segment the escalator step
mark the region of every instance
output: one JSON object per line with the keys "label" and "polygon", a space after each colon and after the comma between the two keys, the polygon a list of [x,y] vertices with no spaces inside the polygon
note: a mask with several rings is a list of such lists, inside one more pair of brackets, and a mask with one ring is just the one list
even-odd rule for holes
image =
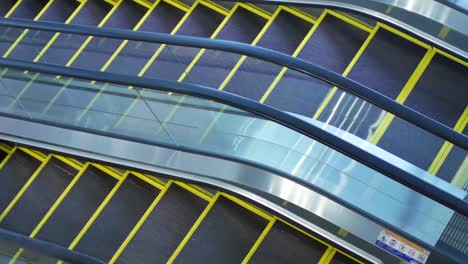
{"label": "escalator step", "polygon": [[152,263],[162,263],[166,262],[198,218],[208,203],[199,197],[184,189],[176,185],[171,185],[167,191],[119,257],[117,263],[139,264]]}
{"label": "escalator step", "polygon": [[[269,63],[252,58],[247,58],[242,65],[237,71],[227,85],[224,90],[256,101],[260,100],[268,88],[282,68],[281,66]],[[258,43],[257,46],[275,50],[289,55],[293,54],[313,25],[310,23],[286,11],[281,11],[267,30]]]}
{"label": "escalator step", "polygon": [[0,171],[0,212],[3,212],[4,210],[28,180],[34,173],[36,169],[40,166],[41,162],[22,151],[17,150],[10,158],[3,167]]}
{"label": "escalator step", "polygon": [[[39,53],[42,49],[53,36],[56,32],[48,32],[44,31],[30,30],[19,44],[15,48],[8,58],[21,60],[25,60],[32,61]],[[39,20],[42,21],[46,21],[64,23],[73,12],[79,6],[79,2],[75,1],[63,0],[55,0],[49,7]]]}
{"label": "escalator step", "polygon": [[[61,34],[54,42],[44,54],[39,62],[63,66],[71,59],[73,55],[83,43],[84,43],[88,36]],[[69,24],[92,26],[97,26],[110,10],[111,10],[112,6],[106,2],[101,0],[88,0],[84,6]]]}
{"label": "escalator step", "polygon": [[[131,75],[137,75],[139,73],[146,63],[157,50],[161,44],[132,41],[129,41],[125,47],[114,60],[107,70],[109,72]],[[145,21],[139,30],[142,31],[149,32],[170,33],[179,22],[185,14],[185,12],[165,2],[160,2]]]}
{"label": "escalator step", "polygon": [[175,260],[176,263],[240,263],[245,257],[268,223],[268,220],[261,217],[233,202],[228,199],[221,196],[216,202]]}
{"label": "escalator step", "polygon": [[118,190],[92,225],[86,232],[74,249],[75,250],[94,257],[104,261],[109,261],[113,255],[128,235],[149,206],[159,193],[158,189],[134,176],[130,175],[119,188]]}
{"label": "escalator step", "polygon": [[[464,163],[468,162],[468,158],[466,150],[459,147],[454,146],[448,155],[445,161],[438,171],[437,176],[449,182],[453,182],[452,181],[457,174],[462,175],[466,175],[467,173],[465,170],[464,172],[462,167]],[[463,132],[464,135],[468,136],[468,125]],[[462,186],[465,183],[461,183]]]}
{"label": "escalator step", "polygon": [[[166,46],[165,48],[144,74],[145,77],[154,78],[162,78],[172,80],[177,80],[199,51],[201,49],[173,46]],[[177,32],[177,35],[184,35],[200,37],[210,37],[222,21],[225,16],[203,5],[199,4],[190,15]]]}
{"label": "escalator step", "polygon": [[41,171],[5,218],[0,223],[0,227],[20,233],[28,235],[33,231],[35,227],[45,215],[49,209],[68,185],[77,173],[77,170],[54,158],[52,158]]}
{"label": "escalator step", "polygon": [[3,0],[1,5],[0,6],[0,16],[2,17],[6,15],[15,4],[16,2],[16,0]]}
{"label": "escalator step", "polygon": [[116,183],[116,179],[111,177],[95,168],[91,165],[81,176],[65,198],[56,209],[36,236],[36,238],[52,242],[67,247],[72,241],[108,194]]}
{"label": "escalator step", "polygon": [[[10,18],[30,19],[34,19],[47,3],[47,0],[23,0],[21,3],[14,11],[10,16]],[[0,54],[4,54],[21,34],[23,31],[23,29],[17,28],[12,28],[0,27],[1,38],[0,47]]]}
{"label": "escalator step", "polygon": [[[349,74],[348,77],[361,83],[376,91],[389,97],[395,99],[399,94],[420,62],[427,50],[426,49],[387,30],[383,29],[379,29]],[[343,96],[343,92],[339,91],[333,97],[325,109],[319,120],[351,132],[356,135],[365,139],[369,137],[377,127],[382,110],[348,93]]]}
{"label": "escalator step", "polygon": [[[79,55],[72,65],[73,67],[82,68],[89,70],[100,70],[122,42],[123,40],[117,39],[94,37]],[[105,24],[104,27],[124,29],[132,29],[140,20],[148,10],[148,9],[133,1],[123,1]]]}
{"label": "escalator step", "polygon": [[324,254],[328,247],[325,245],[307,236],[282,222],[277,221],[273,226],[252,257],[249,263],[318,263]]}
{"label": "escalator step", "polygon": [[[214,88],[219,87],[223,81],[240,58],[241,55],[211,50],[206,50],[202,57],[196,64],[194,68],[190,71],[189,76],[185,81],[190,81],[194,83]],[[252,43],[255,38],[267,22],[267,20],[241,7],[239,7],[234,13],[217,36],[217,39],[222,39],[247,43]]]}
{"label": "escalator step", "polygon": [[[468,100],[466,88],[468,84],[468,67],[454,61],[440,54],[436,54],[408,97],[404,104],[409,107],[449,127],[454,127],[465,110]],[[399,118],[395,118],[378,144],[378,146],[383,148],[424,169],[428,169],[445,141]]]}
{"label": "escalator step", "polygon": [[[347,67],[364,42],[368,35],[368,33],[332,15],[326,15],[302,50],[297,57],[313,63],[335,72],[340,73],[344,72]],[[331,89],[331,85],[293,70],[288,70],[271,93],[265,103],[276,108],[310,117],[314,115],[323,100]]]}

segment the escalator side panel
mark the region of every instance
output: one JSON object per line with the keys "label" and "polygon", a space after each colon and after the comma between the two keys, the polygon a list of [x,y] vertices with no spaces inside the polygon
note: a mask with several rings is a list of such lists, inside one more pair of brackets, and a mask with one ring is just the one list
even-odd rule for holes
{"label": "escalator side panel", "polygon": [[[258,101],[263,95],[276,76],[280,71],[282,67],[251,58],[247,58],[223,90]],[[272,49],[287,54],[292,54],[303,40],[307,33],[312,28],[312,24],[286,11],[281,11],[274,21],[260,40],[257,45],[261,47]]]}
{"label": "escalator side panel", "polygon": [[[219,87],[241,56],[236,54],[226,53],[211,50],[207,50],[189,73],[189,78],[186,78],[185,81],[191,81],[194,83],[215,88]],[[238,8],[231,17],[220,32],[216,38],[247,43],[252,43],[261,30],[267,22],[267,20],[243,8]]]}
{"label": "escalator side panel", "polygon": [[[410,94],[404,104],[409,107],[444,124],[449,127],[454,127],[457,122],[465,110],[468,98],[465,84],[468,84],[468,68],[440,54],[436,54]],[[443,144],[443,140],[398,118],[395,118],[383,136],[378,145],[390,152],[424,169],[428,169]],[[401,138],[401,134],[408,135]],[[443,177],[449,179],[449,177]]]}
{"label": "escalator side panel", "polygon": [[[196,48],[192,48],[172,46],[166,46],[166,47],[144,74],[145,77],[154,78],[160,78],[172,80],[177,80],[182,74],[186,68],[201,49]],[[221,14],[203,5],[198,5],[183,24],[176,34],[180,35],[184,35],[202,37],[210,37],[218,27],[225,17]]]}
{"label": "escalator side panel", "polygon": [[[107,61],[122,42],[122,40],[117,39],[94,37],[76,59],[72,64],[73,67],[82,68],[89,70],[100,70],[101,68]],[[124,29],[133,29],[148,10],[146,7],[144,7],[133,1],[123,1],[105,24],[104,27]]]}
{"label": "escalator side panel", "polygon": [[[34,30],[30,30],[25,36],[24,38],[15,48],[9,55],[8,58],[22,60],[32,61],[39,53],[42,49],[53,36],[56,33],[52,32],[40,31]],[[41,17],[39,20],[44,21],[64,23],[80,4],[76,1],[62,0],[55,0]]]}
{"label": "escalator side panel", "polygon": [[37,234],[36,238],[55,243],[67,247],[72,241],[108,194],[116,183],[117,180],[90,166],[81,176],[70,191]]}
{"label": "escalator side panel", "polygon": [[[396,99],[405,85],[408,81],[427,51],[428,50],[385,29],[379,29],[376,34],[350,72],[348,77],[361,83],[378,92],[391,98]],[[378,126],[382,114],[382,110],[352,95],[340,91],[334,95],[319,118],[320,121],[328,122],[332,125],[352,133],[364,139],[370,138]]]}
{"label": "escalator side panel", "polygon": [[274,225],[255,252],[249,263],[314,263],[318,263],[327,250],[327,246],[303,234],[282,222],[277,221]]}
{"label": "escalator side panel", "polygon": [[[156,51],[161,44],[152,43],[129,41],[125,47],[114,60],[107,70],[109,72],[131,75],[137,75],[146,63]],[[161,2],[151,13],[139,30],[142,31],[149,32],[170,33],[186,13],[175,7],[164,2]]]}
{"label": "escalator side panel", "polygon": [[60,161],[53,158],[46,165],[7,215],[0,224],[0,227],[20,233],[28,235],[32,232],[34,228],[45,215],[49,209],[72,180],[77,171],[71,167]]}
{"label": "escalator side panel", "polygon": [[259,216],[222,196],[216,202],[196,230],[175,260],[176,263],[241,263],[268,223],[268,220]]}
{"label": "escalator side panel", "polygon": [[[327,14],[297,57],[311,62],[338,73],[343,73],[366,39],[369,34],[365,31],[360,29],[332,15]],[[331,89],[330,85],[316,79],[294,71],[288,70],[271,93],[265,103],[279,109],[299,114],[312,117],[316,112],[325,97]]]}
{"label": "escalator side panel", "polygon": [[137,264],[154,263],[162,263],[166,262],[203,211],[207,205],[206,201],[186,190],[176,185],[171,185],[167,191],[148,217],[141,227],[117,260],[117,263]]}
{"label": "escalator side panel", "polygon": [[135,177],[129,176],[122,184],[93,224],[86,232],[74,249],[75,250],[94,257],[104,261],[109,261],[115,252],[128,235],[159,192],[155,187]]}
{"label": "escalator side panel", "polygon": [[[83,36],[67,34],[61,34],[59,36],[41,58],[40,62],[63,66],[71,59],[73,55],[84,42],[87,38],[87,36]],[[101,0],[89,0],[73,19],[70,24],[93,26],[97,26],[106,16],[113,6]]]}
{"label": "escalator side panel", "polygon": [[25,184],[39,167],[41,162],[22,151],[18,150],[13,154],[0,171],[0,212],[4,211],[8,205]]}

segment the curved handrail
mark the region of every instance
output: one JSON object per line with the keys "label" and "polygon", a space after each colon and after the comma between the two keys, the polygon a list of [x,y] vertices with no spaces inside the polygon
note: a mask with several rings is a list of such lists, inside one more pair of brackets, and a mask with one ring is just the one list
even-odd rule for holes
{"label": "curved handrail", "polygon": [[82,264],[104,264],[104,262],[84,254],[74,251],[68,249],[68,248],[52,243],[33,238],[14,232],[1,228],[0,229],[0,240],[6,241],[13,244],[19,248],[24,248],[33,250],[45,255],[51,257],[71,263]]}
{"label": "curved handrail", "polygon": [[468,151],[468,137],[448,127],[441,123],[391,99],[357,82],[324,68],[309,62],[278,52],[268,49],[237,42],[222,40],[147,32],[108,28],[102,28],[64,24],[51,22],[46,22],[32,21],[20,19],[10,19],[0,18],[0,26],[23,28],[38,30],[69,33],[81,35],[91,35],[93,36],[149,42],[217,50],[245,55],[290,68],[329,83],[349,92],[425,130]]}
{"label": "curved handrail", "polygon": [[385,160],[366,151],[340,138],[329,132],[308,123],[308,122],[276,109],[246,98],[204,86],[163,80],[129,76],[104,72],[73,68],[8,59],[0,59],[0,67],[17,69],[43,73],[98,81],[137,87],[141,87],[187,95],[212,100],[241,109],[282,125],[318,141],[323,144],[367,166],[400,183],[461,214],[468,216],[468,202],[458,198],[458,197],[423,180]]}

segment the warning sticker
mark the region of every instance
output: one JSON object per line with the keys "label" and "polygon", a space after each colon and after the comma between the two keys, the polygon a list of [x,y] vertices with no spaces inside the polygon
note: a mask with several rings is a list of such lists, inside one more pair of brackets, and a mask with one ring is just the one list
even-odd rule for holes
{"label": "warning sticker", "polygon": [[383,230],[380,234],[376,242],[376,245],[388,252],[410,263],[425,264],[430,254],[430,251],[426,250],[407,240],[387,230]]}

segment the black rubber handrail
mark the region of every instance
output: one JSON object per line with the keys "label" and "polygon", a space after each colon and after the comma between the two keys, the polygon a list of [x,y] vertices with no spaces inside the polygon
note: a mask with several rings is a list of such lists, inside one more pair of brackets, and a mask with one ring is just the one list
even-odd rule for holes
{"label": "black rubber handrail", "polygon": [[41,240],[37,239],[1,228],[0,229],[0,241],[4,241],[13,244],[19,248],[23,248],[35,251],[49,257],[64,261],[68,263],[81,264],[104,264],[104,262],[84,254],[74,251],[70,250],[67,248],[56,244]]}
{"label": "black rubber handrail", "polygon": [[287,67],[319,79],[336,86],[365,100],[421,128],[468,151],[468,137],[443,124],[389,98],[361,84],[336,73],[314,64],[282,53],[271,50],[238,42],[196,37],[174,35],[159,33],[135,31],[111,28],[103,28],[65,24],[51,22],[35,21],[20,19],[10,19],[0,18],[0,26],[21,28],[57,32],[69,33],[81,35],[93,36],[149,42],[217,50],[244,55]]}
{"label": "black rubber handrail", "polygon": [[468,216],[468,202],[416,176],[409,172],[342,139],[327,131],[313,125],[299,118],[276,109],[246,98],[211,88],[198,85],[155,79],[146,78],[96,71],[37,63],[8,59],[0,59],[0,67],[69,77],[103,82],[151,89],[182,94],[215,101],[252,113],[263,118],[277,123],[318,141],[327,146],[367,166],[429,198],[440,203],[461,214]]}

